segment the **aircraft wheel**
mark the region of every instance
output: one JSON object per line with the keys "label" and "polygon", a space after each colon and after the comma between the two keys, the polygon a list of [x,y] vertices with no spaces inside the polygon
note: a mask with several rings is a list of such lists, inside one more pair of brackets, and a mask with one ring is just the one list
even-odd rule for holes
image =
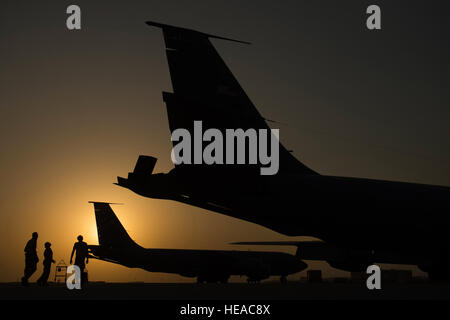
{"label": "aircraft wheel", "polygon": [[203,277],[199,276],[197,278],[197,282],[198,284],[202,284],[204,281]]}
{"label": "aircraft wheel", "polygon": [[247,279],[247,282],[250,284],[255,284],[260,282],[260,280],[252,279]]}
{"label": "aircraft wheel", "polygon": [[220,279],[219,283],[226,284],[224,283],[228,283],[228,278],[230,277],[226,276],[225,276],[221,279]]}

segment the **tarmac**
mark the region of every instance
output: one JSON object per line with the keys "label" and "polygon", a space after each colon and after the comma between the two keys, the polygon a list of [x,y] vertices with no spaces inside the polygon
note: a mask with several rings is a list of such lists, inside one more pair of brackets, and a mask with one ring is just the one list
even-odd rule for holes
{"label": "tarmac", "polygon": [[304,283],[297,281],[284,284],[273,282],[264,282],[257,284],[238,283],[216,284],[176,283],[116,283],[92,282],[80,290],[70,290],[63,284],[50,283],[49,287],[39,287],[33,283],[28,287],[23,287],[18,283],[0,283],[0,300],[71,300],[75,299],[90,300],[277,300],[281,301],[306,300],[450,300],[450,283],[396,283],[382,284],[381,290],[369,290],[364,283],[336,283],[332,282],[312,283]]}

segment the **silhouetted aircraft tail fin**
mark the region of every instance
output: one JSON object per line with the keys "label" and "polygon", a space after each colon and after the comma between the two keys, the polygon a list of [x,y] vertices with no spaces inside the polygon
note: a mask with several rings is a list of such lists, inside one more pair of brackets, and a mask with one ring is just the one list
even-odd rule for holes
{"label": "silhouetted aircraft tail fin", "polygon": [[113,211],[109,205],[113,203],[97,202],[89,202],[94,204],[94,206],[98,235],[99,245],[103,247],[121,247],[138,246],[130,237],[122,225]]}
{"label": "silhouetted aircraft tail fin", "polygon": [[[219,37],[188,29],[152,22],[147,22],[148,25],[162,28],[165,41],[167,57],[173,89],[173,93],[163,92],[163,98],[167,107],[170,132],[180,128],[188,130],[194,137],[194,121],[202,121],[203,132],[211,128],[220,130],[225,137],[226,129],[241,129],[245,131],[252,128],[258,132],[262,129],[270,130],[265,120],[260,114],[214,47],[208,38],[215,38],[236,41],[228,38]],[[290,172],[305,174],[317,174],[315,172],[300,162],[286,149],[280,143],[279,148],[279,173]],[[200,164],[192,165],[179,164],[175,167],[188,171],[195,171],[201,173],[211,172],[220,173],[221,170],[226,170],[229,176],[229,166]],[[251,165],[247,165],[249,171],[258,172]],[[236,175],[241,176],[241,167],[236,169]],[[270,150],[270,143],[266,149]],[[224,151],[224,159],[227,151]]]}

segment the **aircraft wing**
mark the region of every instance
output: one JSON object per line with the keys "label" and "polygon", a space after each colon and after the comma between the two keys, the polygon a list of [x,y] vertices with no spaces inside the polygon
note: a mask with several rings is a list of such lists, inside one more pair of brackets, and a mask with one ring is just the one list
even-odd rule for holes
{"label": "aircraft wing", "polygon": [[320,260],[335,259],[339,254],[334,248],[321,241],[256,241],[254,242],[237,242],[231,243],[237,245],[254,245],[287,246],[293,246],[297,247],[297,251],[296,255],[301,259],[314,260]]}
{"label": "aircraft wing", "polygon": [[361,267],[366,267],[373,263],[400,264],[409,264],[413,265],[421,263],[427,262],[427,256],[418,252],[402,253],[389,251],[377,251],[365,249],[348,248],[331,245],[322,241],[257,241],[253,242],[237,242],[231,243],[237,245],[250,245],[297,246],[296,256],[303,260],[315,260],[326,261],[332,266],[346,270],[350,270]]}

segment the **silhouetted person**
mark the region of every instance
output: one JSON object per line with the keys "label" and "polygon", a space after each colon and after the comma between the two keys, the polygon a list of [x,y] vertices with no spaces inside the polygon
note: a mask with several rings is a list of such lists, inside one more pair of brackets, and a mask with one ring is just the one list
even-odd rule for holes
{"label": "silhouetted person", "polygon": [[53,260],[53,253],[50,247],[51,247],[51,243],[46,241],[45,245],[44,258],[43,263],[44,267],[43,272],[41,276],[37,281],[37,284],[41,286],[47,286],[48,284],[48,279],[50,272],[52,263],[55,263],[55,260]]}
{"label": "silhouetted person", "polygon": [[83,242],[83,236],[79,235],[77,238],[79,241],[75,243],[73,247],[72,254],[71,252],[70,264],[72,264],[72,259],[75,252],[76,252],[75,261],[75,265],[77,265],[80,269],[82,275],[85,267],[85,262],[88,263],[88,247],[87,243]]}
{"label": "silhouetted person", "polygon": [[32,237],[27,243],[24,250],[25,254],[25,266],[24,275],[21,280],[22,284],[22,285],[27,286],[29,285],[28,280],[31,276],[36,270],[38,261],[39,261],[36,250],[38,234],[37,232],[33,232]]}

